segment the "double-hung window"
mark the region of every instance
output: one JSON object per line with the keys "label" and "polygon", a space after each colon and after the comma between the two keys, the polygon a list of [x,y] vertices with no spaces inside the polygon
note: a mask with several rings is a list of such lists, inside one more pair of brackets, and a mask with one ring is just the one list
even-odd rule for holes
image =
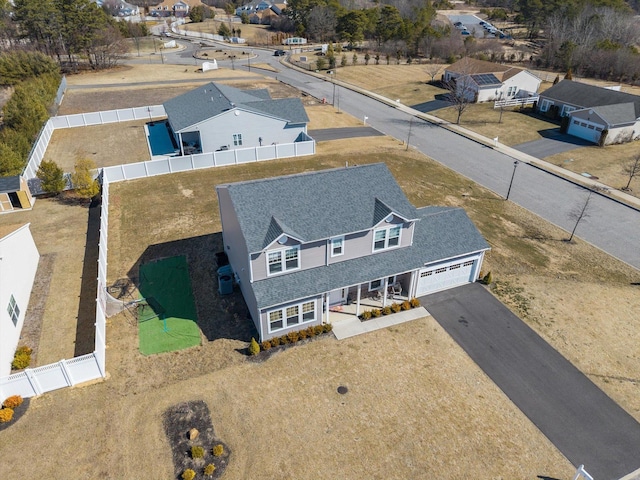
{"label": "double-hung window", "polygon": [[375,230],[374,235],[374,251],[378,251],[399,246],[400,242],[401,225],[395,226],[382,228]]}
{"label": "double-hung window", "polygon": [[233,134],[233,138],[234,146],[241,146],[243,145],[242,134]]}
{"label": "double-hung window", "polygon": [[340,237],[336,237],[331,239],[331,256],[334,257],[339,256],[344,254],[344,238],[345,237],[341,236]]}
{"label": "double-hung window", "polygon": [[316,318],[315,305],[315,301],[310,301],[299,304],[293,305],[275,310],[270,311],[268,316],[269,320],[269,333],[295,326],[299,324],[314,321]]}
{"label": "double-hung window", "polygon": [[14,324],[14,326],[17,326],[18,321],[20,313],[20,310],[15,299],[13,295],[12,296],[11,294],[9,303],[7,309],[9,316]]}
{"label": "double-hung window", "polygon": [[299,247],[296,246],[286,249],[268,252],[267,256],[268,268],[268,275],[276,274],[291,270],[299,269]]}

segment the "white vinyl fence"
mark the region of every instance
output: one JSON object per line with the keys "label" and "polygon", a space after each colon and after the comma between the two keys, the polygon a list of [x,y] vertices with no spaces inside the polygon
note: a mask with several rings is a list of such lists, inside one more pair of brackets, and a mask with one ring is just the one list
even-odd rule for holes
{"label": "white vinyl fence", "polygon": [[[154,118],[165,117],[166,113],[162,105],[140,107],[62,116],[51,117],[46,123],[40,133],[30,153],[27,165],[24,170],[22,175],[28,180],[36,178],[36,173],[45,153],[54,130],[58,129],[80,127],[137,120],[149,118],[150,122]],[[35,194],[39,192],[35,191],[31,192]]]}
{"label": "white vinyl fence", "polygon": [[238,37],[232,37],[228,39],[220,35],[194,31],[187,30],[180,28],[180,25],[184,25],[185,21],[184,19],[179,19],[171,24],[170,28],[173,33],[183,36],[199,38],[221,42],[224,42],[228,40],[232,43],[241,44],[246,43],[246,39]]}
{"label": "white vinyl fence", "polygon": [[262,161],[283,158],[311,155],[315,154],[315,140],[309,140],[295,143],[273,145],[191,155],[176,157],[169,157],[162,159],[103,168],[103,179],[107,178],[109,182],[116,182],[192,170]]}

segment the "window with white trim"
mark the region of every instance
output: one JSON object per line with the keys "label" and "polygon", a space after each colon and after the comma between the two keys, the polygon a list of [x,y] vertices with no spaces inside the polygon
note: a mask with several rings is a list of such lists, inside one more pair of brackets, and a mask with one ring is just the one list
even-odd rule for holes
{"label": "window with white trim", "polygon": [[369,283],[369,291],[373,291],[382,288],[382,284],[383,280],[381,279],[376,279],[378,280],[374,280]]}
{"label": "window with white trim", "polygon": [[550,106],[554,103],[546,99],[543,99],[540,106],[540,111],[543,112],[547,112]]}
{"label": "window with white trim", "polygon": [[288,306],[284,308],[270,311],[268,315],[269,321],[269,333],[271,333],[303,323],[307,323],[316,320],[316,305],[315,301],[310,301],[302,303]]}
{"label": "window with white trim", "polygon": [[298,269],[299,267],[299,246],[268,252],[267,253],[268,274],[271,275]]}
{"label": "window with white trim", "polygon": [[510,87],[509,87],[507,92],[507,96],[514,96],[517,92],[517,86],[512,86]]}
{"label": "window with white trim", "polygon": [[242,134],[233,134],[233,142],[234,146],[241,146],[243,145]]}
{"label": "window with white trim", "polygon": [[374,241],[373,250],[378,251],[396,247],[399,246],[400,242],[401,226],[397,225],[393,226],[381,228],[374,231]]}
{"label": "window with white trim", "polygon": [[339,256],[344,254],[344,236],[339,236],[341,237],[336,237],[331,239],[331,257],[334,257]]}
{"label": "window with white trim", "polygon": [[11,295],[7,310],[10,317],[15,326],[17,326],[18,321],[20,313],[20,310],[15,299],[13,295]]}

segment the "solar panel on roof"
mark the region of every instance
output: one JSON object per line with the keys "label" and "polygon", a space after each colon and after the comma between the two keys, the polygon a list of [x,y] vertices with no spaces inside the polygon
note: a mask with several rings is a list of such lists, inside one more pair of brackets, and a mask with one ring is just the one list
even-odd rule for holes
{"label": "solar panel on roof", "polygon": [[477,84],[480,85],[485,85],[500,84],[500,82],[494,74],[474,74],[476,75],[472,75],[472,77]]}

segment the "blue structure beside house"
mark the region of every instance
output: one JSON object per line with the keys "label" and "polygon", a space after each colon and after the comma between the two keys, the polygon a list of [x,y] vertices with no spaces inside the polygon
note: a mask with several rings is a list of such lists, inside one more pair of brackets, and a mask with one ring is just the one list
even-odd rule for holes
{"label": "blue structure beside house", "polygon": [[385,164],[381,163],[222,185],[217,188],[223,231],[224,248],[261,339],[264,340],[326,321],[331,307],[348,302],[356,303],[358,312],[361,299],[382,293],[383,303],[387,301],[386,291],[392,286],[406,298],[418,296],[475,281],[480,271],[484,253],[490,247],[462,209],[446,207],[427,207],[418,209],[411,205]]}

